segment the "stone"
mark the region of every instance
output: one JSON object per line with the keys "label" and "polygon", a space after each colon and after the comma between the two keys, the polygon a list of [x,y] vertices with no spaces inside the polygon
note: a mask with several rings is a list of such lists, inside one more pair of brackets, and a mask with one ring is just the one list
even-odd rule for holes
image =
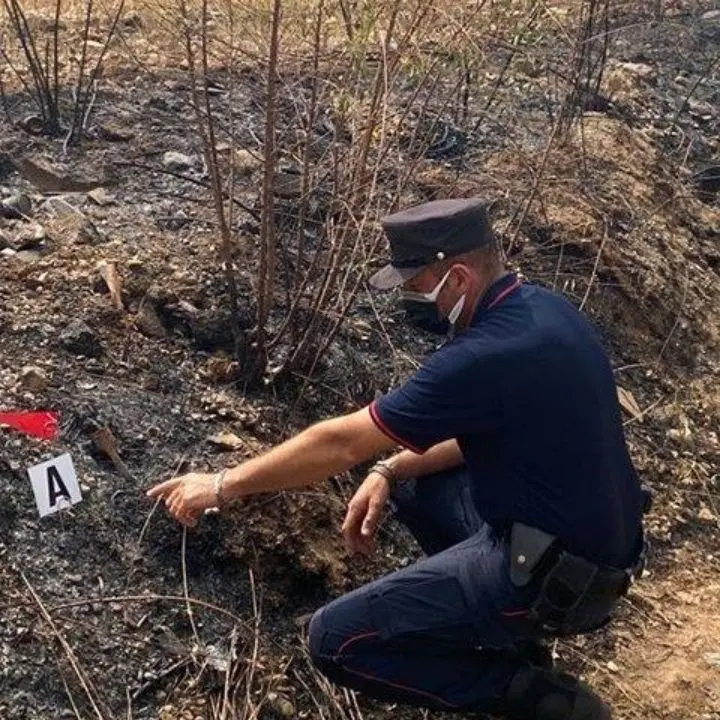
{"label": "stone", "polygon": [[88,198],[97,205],[102,206],[113,204],[116,200],[115,196],[107,192],[102,186],[87,193]]}
{"label": "stone", "polygon": [[16,259],[28,264],[32,264],[39,261],[42,257],[40,253],[36,251],[32,250],[21,250],[16,253],[15,256]]}
{"label": "stone", "polygon": [[3,233],[2,229],[0,229],[0,250],[7,248],[15,249],[12,242],[7,236],[7,235]]}
{"label": "stone", "polygon": [[699,510],[697,515],[698,519],[702,521],[711,522],[715,522],[717,519],[710,509],[704,506]]}
{"label": "stone", "polygon": [[194,163],[193,157],[176,151],[167,151],[163,157],[163,165],[167,168],[173,170],[185,170],[191,168]]}
{"label": "stone", "polygon": [[710,10],[705,12],[700,16],[700,20],[704,22],[720,22],[720,9],[716,9],[714,10]]}
{"label": "stone", "polygon": [[240,438],[231,432],[223,432],[211,435],[207,439],[207,441],[223,450],[228,450],[232,451],[242,449],[245,445],[241,438]]}
{"label": "stone", "polygon": [[157,224],[160,228],[172,231],[176,231],[181,229],[189,224],[191,220],[181,209],[171,215],[157,219]]}
{"label": "stone", "polygon": [[278,696],[277,693],[272,692],[268,694],[268,699],[273,709],[283,717],[289,718],[295,716],[295,707],[290,701],[285,698]]}
{"label": "stone", "polygon": [[75,244],[90,245],[95,246],[107,242],[107,237],[97,229],[97,228],[90,220],[86,219],[77,229],[75,240]]}
{"label": "stone", "polygon": [[52,193],[87,192],[101,185],[117,184],[117,177],[109,177],[95,180],[84,177],[74,177],[47,165],[43,160],[34,160],[27,156],[23,155],[12,159],[19,174],[42,193]]}
{"label": "stone", "polygon": [[148,337],[163,338],[167,337],[167,331],[153,303],[146,298],[142,302],[138,310],[136,321],[136,325],[141,332]]}
{"label": "stone", "polygon": [[41,117],[36,115],[29,115],[21,120],[18,124],[21,128],[30,134],[35,135],[40,135],[44,133],[45,129],[45,123]]}
{"label": "stone", "polygon": [[1,249],[0,252],[0,256],[2,256],[8,258],[16,255],[17,251],[12,248],[8,247]]}
{"label": "stone", "polygon": [[102,347],[99,339],[95,332],[85,323],[81,320],[74,320],[60,333],[60,342],[65,349],[71,352],[88,357],[99,357],[102,353]]}
{"label": "stone", "polygon": [[134,132],[124,127],[122,127],[109,123],[98,123],[95,127],[95,129],[99,138],[108,142],[126,142],[132,140],[135,136]]}
{"label": "stone", "polygon": [[234,164],[235,171],[239,177],[249,177],[256,171],[263,167],[263,158],[247,149],[242,148],[235,151]]}
{"label": "stone", "polygon": [[0,215],[9,219],[20,219],[31,216],[32,211],[32,203],[29,197],[22,193],[17,193],[4,200],[0,206]]}
{"label": "stone", "polygon": [[618,67],[629,73],[629,74],[641,79],[649,82],[655,80],[657,75],[655,68],[644,63],[622,62],[624,63],[619,63]]}
{"label": "stone", "polygon": [[143,22],[139,12],[131,11],[124,16],[122,20],[122,25],[127,28],[132,29],[137,29],[143,27]]}
{"label": "stone", "polygon": [[46,374],[42,369],[36,366],[26,366],[21,369],[20,380],[23,388],[32,392],[40,392],[46,388],[48,381]]}
{"label": "stone", "polygon": [[92,374],[103,374],[105,371],[105,367],[100,361],[95,358],[89,358],[84,364],[85,370]]}
{"label": "stone", "polygon": [[163,86],[171,92],[183,92],[189,90],[189,85],[186,81],[179,79],[170,79],[164,81]]}
{"label": "stone", "polygon": [[25,250],[34,248],[41,244],[46,239],[46,232],[43,226],[39,225],[35,225],[23,228],[15,239],[14,246],[19,250]]}
{"label": "stone", "polygon": [[691,115],[697,118],[705,120],[711,120],[715,113],[715,107],[710,103],[705,101],[701,101],[691,98],[689,98],[687,102],[687,106]]}

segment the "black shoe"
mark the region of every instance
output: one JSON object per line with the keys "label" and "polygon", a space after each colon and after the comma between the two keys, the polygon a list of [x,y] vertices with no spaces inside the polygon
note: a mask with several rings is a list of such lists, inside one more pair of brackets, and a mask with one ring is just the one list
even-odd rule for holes
{"label": "black shoe", "polygon": [[600,699],[588,686],[569,675],[544,669],[531,667],[518,670],[512,679],[506,694],[506,717],[515,720],[611,720],[611,712],[609,706]]}

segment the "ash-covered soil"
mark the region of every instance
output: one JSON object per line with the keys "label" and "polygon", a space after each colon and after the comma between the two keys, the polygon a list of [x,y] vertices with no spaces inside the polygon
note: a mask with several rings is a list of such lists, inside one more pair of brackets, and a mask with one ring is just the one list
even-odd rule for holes
{"label": "ash-covered soil", "polygon": [[[0,409],[56,409],[62,416],[60,438],[51,444],[0,428],[0,718],[11,720],[70,718],[215,718],[227,694],[239,718],[418,718],[424,715],[332,690],[309,668],[301,636],[306,615],[336,594],[410,561],[418,553],[402,529],[386,523],[374,559],[348,558],[338,535],[345,505],[363,470],[304,492],[254,498],[228,516],[211,516],[186,535],[143,495],[149,485],[183,471],[215,469],[242,461],[313,421],[363,405],[406,375],[433,345],[406,330],[390,302],[361,293],[338,338],[309,380],[296,374],[268,384],[248,384],[230,338],[214,218],[182,70],[151,62],[141,73],[131,60],[144,50],[142,33],[129,23],[125,30],[130,55],[107,75],[96,100],[94,135],[74,149],[8,124],[3,129],[0,189],[6,201],[21,194],[30,202],[29,219],[0,219],[0,298]],[[647,524],[652,545],[649,571],[623,602],[617,622],[597,634],[555,646],[558,662],[582,674],[613,701],[617,718],[720,719],[720,386],[720,212],[712,168],[720,167],[719,9],[713,4],[671,4],[662,20],[620,5],[601,96],[570,135],[545,152],[551,122],[546,113],[549,86],[545,74],[513,61],[500,88],[477,78],[465,122],[452,124],[464,144],[445,158],[442,147],[420,161],[403,200],[482,193],[496,200],[496,219],[512,264],[530,280],[558,288],[593,317],[611,350],[635,463],[657,498]],[[262,76],[259,70],[241,76],[237,107],[246,128],[245,181],[238,196],[251,212],[238,213],[236,231],[242,325],[252,327],[252,277],[258,243]],[[39,520],[26,468],[69,451],[84,492],[80,505]],[[46,193],[12,162],[22,153],[85,181],[110,174],[114,182],[95,199],[84,192]],[[126,470],[112,461],[93,438],[109,427]],[[120,306],[114,304],[102,273],[112,263],[123,280]],[[282,197],[279,221],[291,224],[298,198]],[[27,100],[20,91],[8,98],[14,114],[22,117]],[[224,431],[236,437],[232,450],[207,439]],[[538,44],[538,58],[553,58],[552,42]],[[495,93],[490,116],[482,111],[491,92]]]}

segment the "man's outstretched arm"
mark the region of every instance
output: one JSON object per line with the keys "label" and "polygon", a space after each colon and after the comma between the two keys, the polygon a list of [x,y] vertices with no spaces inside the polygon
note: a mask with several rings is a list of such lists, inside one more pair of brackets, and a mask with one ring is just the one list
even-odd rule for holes
{"label": "man's outstretched arm", "polygon": [[316,424],[257,458],[252,459],[230,470],[225,479],[228,497],[233,498],[256,493],[303,487],[345,471],[395,446],[396,442],[380,431],[366,408],[355,413],[330,419]]}
{"label": "man's outstretched arm", "polygon": [[[370,416],[370,411],[366,408],[357,412],[318,423],[260,456],[243,463],[227,471],[222,485],[221,496],[224,503],[247,495],[265,492],[304,487],[349,469],[359,463],[366,461],[395,446],[396,442],[381,431]],[[203,511],[217,505],[217,500],[213,474],[190,473],[159,484],[149,490],[147,495],[164,501],[170,513],[178,520],[188,525],[195,525]]]}

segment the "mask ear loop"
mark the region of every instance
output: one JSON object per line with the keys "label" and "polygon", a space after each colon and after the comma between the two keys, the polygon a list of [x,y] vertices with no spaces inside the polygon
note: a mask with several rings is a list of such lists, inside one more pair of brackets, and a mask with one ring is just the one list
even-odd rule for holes
{"label": "mask ear loop", "polygon": [[452,327],[454,326],[460,315],[464,307],[466,300],[466,293],[464,293],[458,300],[451,310],[448,316],[448,320]]}
{"label": "mask ear loop", "polygon": [[430,293],[420,293],[412,291],[401,291],[401,297],[405,299],[429,302],[435,302],[440,293],[452,270],[451,267]]}

